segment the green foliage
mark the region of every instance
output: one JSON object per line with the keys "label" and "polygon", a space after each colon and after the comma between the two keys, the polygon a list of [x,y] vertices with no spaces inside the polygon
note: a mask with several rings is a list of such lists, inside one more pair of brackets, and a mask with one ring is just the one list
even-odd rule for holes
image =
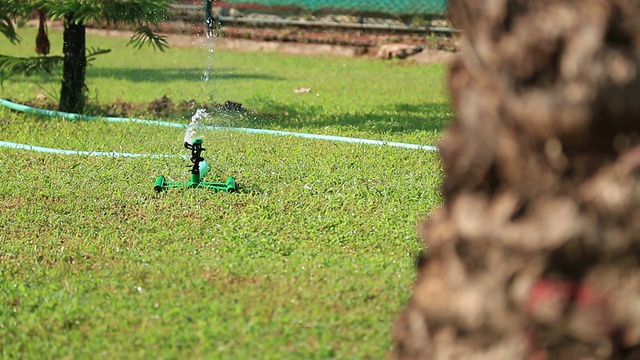
{"label": "green foliage", "polygon": [[5,79],[13,74],[21,74],[25,76],[29,76],[33,73],[38,72],[42,72],[51,73],[54,66],[62,63],[64,59],[62,56],[46,56],[30,57],[26,58],[22,57],[15,57],[3,55],[0,55],[0,84],[4,82]]}
{"label": "green foliage", "polygon": [[135,1],[121,0],[106,1],[98,0],[79,1],[71,0],[64,1],[54,0],[42,0],[38,2],[40,7],[47,10],[48,16],[53,20],[72,15],[69,21],[79,24],[87,24],[91,23],[99,25],[105,24],[113,26],[124,24],[136,26],[136,31],[130,42],[136,49],[144,45],[150,45],[162,51],[166,46],[166,41],[163,36],[156,34],[150,27],[167,18],[168,12],[173,1],[165,0],[139,0]]}
{"label": "green foliage", "polygon": [[16,32],[13,24],[13,20],[28,16],[31,11],[31,8],[29,3],[25,1],[11,0],[0,0],[0,33],[2,34],[14,44],[20,41],[20,38]]}
{"label": "green foliage", "polygon": [[16,33],[13,24],[12,19],[6,14],[0,14],[0,32],[6,37],[14,44],[19,42],[20,38]]}
{"label": "green foliage", "polygon": [[[137,28],[129,43],[139,50],[144,44],[163,51],[168,46],[164,36],[157,34],[151,29],[150,25],[156,25],[165,18],[169,7],[173,2],[169,0],[139,0],[135,1],[123,0],[86,0],[82,1],[70,0],[45,0],[15,1],[0,0],[0,9],[7,9],[4,15],[0,15],[0,31],[14,44],[20,40],[11,22],[18,17],[27,15],[34,10],[45,11],[51,20],[62,19],[67,23],[82,25],[93,23],[98,25],[105,23],[110,25],[127,24],[134,24]],[[53,66],[64,62],[64,75],[59,101],[61,110],[75,112],[82,112],[84,107],[85,71],[86,64],[72,66],[66,63],[67,59],[80,56],[80,54],[71,54],[65,57],[25,58],[3,56],[0,60],[0,85],[8,74],[21,73],[26,76],[38,71],[50,73]],[[67,49],[84,49],[86,44],[77,44],[76,41],[85,41],[83,36],[69,42],[76,45]],[[84,34],[84,27],[79,26],[78,30]],[[70,31],[66,25],[64,31]],[[93,54],[86,54],[87,58]]]}
{"label": "green foliage", "polygon": [[158,0],[138,0],[136,1],[112,1],[105,7],[104,14],[104,20],[111,24],[117,24],[121,23],[138,25],[153,24],[157,24],[167,18],[169,10],[176,1]]}
{"label": "green foliage", "polygon": [[[64,56],[48,56],[26,57],[19,57],[0,55],[0,85],[11,75],[18,74],[26,76],[30,76],[34,73],[41,72],[51,74],[54,67],[61,64],[64,60]],[[87,61],[89,62],[94,60],[99,55],[108,53],[112,50],[95,48],[92,47],[87,49]]]}
{"label": "green foliage", "polygon": [[[61,19],[70,16],[69,20],[78,24],[94,23],[99,25],[105,23],[111,25],[127,24],[137,26],[136,30],[129,42],[136,50],[146,45],[163,51],[168,47],[165,37],[154,32],[150,26],[156,25],[161,21],[166,18],[168,10],[173,1],[163,0],[140,0],[136,1],[120,0],[107,1],[97,0],[76,1],[44,0],[17,1],[13,0],[0,0],[0,8],[3,12],[0,16],[0,32],[14,44],[20,42],[20,37],[16,32],[12,22],[18,18],[25,17],[37,9],[45,10],[51,20]],[[45,72],[50,73],[53,67],[62,63],[65,59],[60,56],[32,57],[20,57],[0,55],[0,83],[7,75],[19,73],[29,76],[36,72]],[[88,60],[110,50],[88,50],[87,55]]]}
{"label": "green foliage", "polygon": [[105,22],[111,25],[124,24],[143,25],[151,23],[156,24],[165,19],[167,15],[169,7],[175,1],[165,0],[138,0],[134,1],[124,0],[112,0],[108,1],[98,0],[86,0],[82,1],[70,0],[33,0],[32,2],[38,7],[47,10],[48,15],[53,19],[62,18],[69,14],[73,14],[73,21],[76,23],[82,23],[86,24],[93,21],[99,24]]}
{"label": "green foliage", "polygon": [[128,45],[133,45],[134,48],[140,50],[143,46],[147,45],[159,50],[164,51],[168,46],[167,42],[164,36],[161,36],[154,33],[153,30],[146,26],[140,26],[135,32],[130,41]]}

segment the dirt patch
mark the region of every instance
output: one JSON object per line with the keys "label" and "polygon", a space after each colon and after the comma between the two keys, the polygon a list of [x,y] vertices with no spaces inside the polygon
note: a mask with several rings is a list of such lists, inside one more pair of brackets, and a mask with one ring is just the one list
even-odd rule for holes
{"label": "dirt patch", "polygon": [[489,0],[451,0],[450,5],[454,24],[468,35],[461,56],[452,62],[449,82],[457,117],[440,146],[445,170],[444,191],[445,205],[420,227],[429,254],[418,262],[418,280],[409,305],[394,325],[395,355],[400,359],[640,359],[640,121],[640,60],[640,1],[556,0],[523,1]]}
{"label": "dirt patch", "polygon": [[[223,27],[214,41],[207,39],[202,32],[200,25],[185,24],[173,22],[162,24],[161,29],[165,35],[170,46],[181,47],[203,47],[211,43],[214,48],[241,51],[253,51],[276,52],[297,55],[324,55],[344,57],[375,57],[388,46],[412,48],[421,47],[425,50],[413,52],[404,56],[398,56],[392,52],[391,56],[377,56],[381,59],[402,58],[419,64],[440,63],[449,63],[460,49],[460,39],[456,37],[437,37],[429,38],[424,35],[414,34],[397,34],[371,33],[356,31],[326,31],[270,28],[232,27]],[[132,31],[101,28],[87,28],[87,32],[104,36],[129,38],[133,35]],[[51,25],[53,27],[62,25],[58,22]]]}
{"label": "dirt patch", "polygon": [[162,97],[153,101],[147,106],[147,110],[154,115],[159,116],[164,113],[175,107],[174,106],[173,102],[167,95],[163,95]]}
{"label": "dirt patch", "polygon": [[[167,94],[148,103],[137,103],[127,102],[117,99],[113,102],[103,103],[87,99],[83,114],[91,116],[100,116],[130,118],[135,118],[174,119],[189,118],[194,114],[197,109],[205,109],[209,114],[226,115],[254,115],[251,110],[246,109],[241,103],[229,100],[222,103],[198,102],[192,99],[184,101],[174,102]],[[38,96],[32,100],[24,102],[25,105],[43,109],[57,110],[58,103],[44,96]]]}
{"label": "dirt patch", "polygon": [[[377,56],[383,48],[390,46],[413,48],[420,47],[430,50],[430,54],[437,53],[454,54],[460,49],[460,39],[456,36],[430,36],[418,33],[403,33],[326,29],[285,28],[277,27],[225,26],[220,29],[216,43],[219,47],[237,50],[252,50],[277,51],[292,54],[345,56],[349,57],[366,56],[376,57],[381,59],[396,58],[407,58],[412,59],[417,52],[408,53],[404,56],[395,56],[383,57]],[[202,37],[200,25],[178,25],[174,22],[163,24],[163,30],[169,34]],[[431,57],[424,63],[448,61],[448,57]],[[414,61],[422,63],[425,56]]]}

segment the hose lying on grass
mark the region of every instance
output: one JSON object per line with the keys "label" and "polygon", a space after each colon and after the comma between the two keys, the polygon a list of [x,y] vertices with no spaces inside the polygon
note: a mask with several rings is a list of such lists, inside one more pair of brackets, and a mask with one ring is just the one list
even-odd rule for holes
{"label": "hose lying on grass", "polygon": [[43,147],[17,143],[2,141],[0,141],[0,147],[8,147],[8,148],[25,150],[48,153],[67,155],[101,156],[116,157],[137,157],[160,158],[182,157],[187,159],[186,155],[155,154],[121,153],[123,152],[101,152],[91,151],[69,150],[60,149]]}
{"label": "hose lying on grass", "polygon": [[[303,133],[276,130],[215,126],[201,126],[202,129],[211,130],[222,130],[249,133],[252,134],[262,134],[284,136],[291,136],[309,139],[372,145],[381,145],[411,149],[430,151],[439,151],[436,146],[414,144],[348,137],[338,136]],[[0,105],[8,108],[17,111],[55,117],[60,117],[71,120],[101,120],[109,122],[130,122],[149,125],[163,126],[168,127],[187,128],[188,124],[161,121],[130,118],[108,117],[91,116],[36,108],[21,104],[16,103],[0,98]],[[31,147],[35,150],[38,147]]]}

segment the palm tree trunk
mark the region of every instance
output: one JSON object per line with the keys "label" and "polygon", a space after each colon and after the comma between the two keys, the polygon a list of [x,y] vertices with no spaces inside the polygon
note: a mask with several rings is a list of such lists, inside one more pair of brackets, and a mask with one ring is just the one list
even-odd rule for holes
{"label": "palm tree trunk", "polygon": [[62,85],[61,90],[59,107],[60,111],[76,113],[81,113],[84,107],[85,73],[87,63],[85,47],[86,47],[86,36],[85,25],[72,22],[75,14],[71,13],[65,16],[63,39],[63,50],[64,56]]}

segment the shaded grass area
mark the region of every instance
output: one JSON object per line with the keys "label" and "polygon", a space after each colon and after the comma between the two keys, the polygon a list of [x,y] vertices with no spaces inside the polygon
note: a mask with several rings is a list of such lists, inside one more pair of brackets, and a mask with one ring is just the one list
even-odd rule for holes
{"label": "shaded grass area", "polygon": [[[0,148],[0,334],[0,352],[4,357],[145,358],[330,358],[379,359],[390,350],[392,321],[410,295],[416,256],[422,249],[414,226],[442,202],[439,192],[443,171],[437,154],[420,151],[218,131],[199,130],[206,150],[203,154],[213,168],[206,179],[213,182],[234,175],[243,190],[233,195],[193,189],[153,193],[154,178],[162,173],[170,180],[188,179],[188,161],[179,158],[133,159],[54,155]],[[398,141],[429,142],[438,138],[450,112],[441,89],[442,69],[348,59],[290,57],[273,54],[216,53],[216,66],[244,75],[204,82],[187,70],[183,80],[172,70],[163,81],[148,81],[132,69],[194,69],[193,60],[203,49],[173,49],[154,60],[148,53],[122,49],[116,39],[90,38],[104,47],[117,47],[118,58],[99,58],[88,72],[92,101],[143,104],[167,94],[177,101],[193,99],[202,103],[230,100],[240,101],[251,111],[245,116],[215,116],[210,123],[266,127],[349,136],[358,135]],[[182,147],[183,131],[178,129],[97,121],[67,121],[0,110],[0,140],[74,150],[177,154],[188,154]],[[6,82],[1,96],[29,102],[56,82],[55,76],[33,83],[18,79]],[[293,94],[293,88],[316,82],[312,94]],[[189,112],[170,120],[188,122]],[[53,33],[52,50],[60,39]],[[407,92],[404,83],[416,87]]]}
{"label": "shaded grass area", "polygon": [[374,132],[397,135],[420,131],[439,133],[448,123],[450,112],[450,106],[445,103],[412,104],[396,103],[379,107],[368,113],[356,111],[345,114],[328,114],[323,116],[325,109],[321,106],[297,106],[282,104],[267,100],[262,101],[274,112],[268,115],[279,119],[278,125],[284,128],[296,129],[301,128],[323,128],[334,126],[356,129],[363,132]]}
{"label": "shaded grass area", "polygon": [[[229,100],[243,104],[254,116],[242,120],[241,125],[248,126],[360,137],[394,137],[395,141],[413,142],[434,145],[440,137],[443,127],[452,115],[444,82],[445,70],[441,65],[420,66],[399,61],[322,57],[307,57],[267,53],[216,51],[209,53],[207,48],[171,48],[164,53],[146,49],[135,51],[124,46],[126,39],[88,36],[88,46],[113,49],[110,53],[98,57],[87,70],[88,101],[91,107],[120,101],[132,104],[143,110],[129,115],[151,118],[157,114],[144,113],[147,104],[166,95],[176,103],[192,100],[200,104],[222,103]],[[27,79],[14,77],[4,83],[1,95],[20,102],[33,101],[38,94],[42,102],[55,105],[60,88],[60,72],[54,74]],[[22,29],[24,41],[18,47],[0,38],[0,46],[13,54],[23,56],[31,55],[33,50],[30,40],[35,38],[35,29]],[[52,55],[58,54],[63,46],[60,31],[51,30]],[[191,114],[172,114],[174,121],[186,121]],[[294,89],[311,88],[310,93],[294,93]]]}

